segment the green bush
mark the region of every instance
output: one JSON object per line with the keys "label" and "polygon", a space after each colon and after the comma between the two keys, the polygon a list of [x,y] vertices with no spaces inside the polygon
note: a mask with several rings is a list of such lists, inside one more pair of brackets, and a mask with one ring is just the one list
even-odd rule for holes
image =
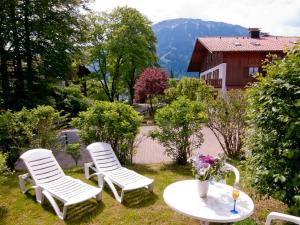
{"label": "green bush", "polygon": [[203,105],[199,102],[190,100],[184,97],[181,97],[170,104],[158,110],[155,116],[155,122],[158,126],[158,128],[150,133],[150,135],[153,139],[157,139],[166,149],[167,155],[171,157],[179,164],[187,164],[187,159],[191,154],[192,149],[199,147],[203,141],[203,134],[201,133],[202,125],[201,123],[206,120],[206,116]]}
{"label": "green bush", "polygon": [[138,133],[139,127],[141,123],[142,119],[134,109],[130,106],[123,103],[115,102],[111,103],[111,102],[96,101],[86,112],[79,113],[79,117],[74,119],[71,124],[79,129],[79,134],[81,139],[84,143],[89,144],[93,142],[101,141],[106,142],[111,144],[117,156],[121,163],[125,163],[132,158],[133,150],[133,145],[135,138]]}
{"label": "green bush", "polygon": [[251,119],[252,126],[247,135],[247,147],[251,152],[249,159],[253,174],[253,183],[260,193],[270,195],[294,207],[294,212],[300,213],[299,203],[300,193],[300,109],[300,47],[299,45],[289,52],[286,57],[281,61],[273,61],[265,66],[266,73],[265,77],[258,77],[259,81],[252,86],[249,91],[250,101],[249,115]]}
{"label": "green bush", "polygon": [[66,152],[74,159],[76,166],[78,165],[78,161],[79,161],[81,155],[80,148],[81,147],[80,143],[75,143],[73,144],[68,144],[66,147]]}
{"label": "green bush", "polygon": [[18,158],[21,152],[30,148],[48,148],[54,150],[59,147],[58,134],[61,124],[63,124],[65,117],[61,116],[60,113],[50,106],[37,106],[39,107],[29,110],[24,108],[20,111],[15,113],[8,111],[0,115],[0,150],[7,153],[7,161],[8,165],[12,168],[14,163]]}
{"label": "green bush", "polygon": [[244,144],[243,139],[246,127],[246,115],[247,99],[246,95],[243,90],[231,90],[226,93],[226,96],[219,95],[217,98],[211,101],[207,104],[208,120],[207,126],[211,129],[220,144],[225,155],[232,158],[240,158],[242,155],[242,148]]}
{"label": "green bush", "polygon": [[68,114],[72,117],[73,117],[77,116],[80,111],[85,111],[87,108],[89,104],[88,98],[87,98],[81,93],[80,89],[80,85],[76,85],[72,84],[71,85],[63,88],[57,87],[56,90],[56,107],[58,110],[62,110],[67,114]]}
{"label": "green bush", "polygon": [[197,100],[203,102],[209,101],[209,100],[213,99],[213,88],[207,85],[206,84],[204,80],[195,78],[189,78],[185,77],[178,81],[174,79],[169,79],[168,82],[168,87],[165,91],[165,97],[168,102],[175,100],[180,97],[184,96],[188,99],[193,101]]}
{"label": "green bush", "polygon": [[12,174],[8,167],[7,168],[6,162],[6,158],[7,158],[6,154],[4,154],[0,152],[0,184],[4,183],[7,177],[8,176]]}
{"label": "green bush", "polygon": [[102,101],[108,101],[107,95],[106,95],[104,90],[99,80],[94,79],[90,79],[88,80],[87,81],[87,95],[90,99]]}

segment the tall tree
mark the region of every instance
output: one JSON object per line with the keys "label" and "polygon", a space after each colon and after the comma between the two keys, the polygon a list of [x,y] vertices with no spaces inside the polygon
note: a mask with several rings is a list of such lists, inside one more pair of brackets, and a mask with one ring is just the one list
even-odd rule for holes
{"label": "tall tree", "polygon": [[118,8],[113,11],[112,15],[114,18],[118,18],[117,21],[120,21],[115,32],[118,45],[118,49],[122,49],[123,58],[122,71],[124,71],[123,77],[127,87],[129,95],[129,101],[132,105],[134,96],[134,85],[140,73],[146,68],[155,65],[157,61],[155,43],[156,43],[156,39],[151,26],[151,22],[135,9],[126,7],[121,7],[123,8]]}
{"label": "tall tree", "polygon": [[1,0],[2,11],[0,14],[0,70],[1,80],[2,96],[4,105],[8,105],[8,100],[10,92],[9,87],[9,79],[7,62],[8,60],[8,49],[7,49],[9,38],[10,32],[8,20],[9,16],[8,17],[9,9],[9,1],[7,0]]}
{"label": "tall tree", "polygon": [[83,35],[82,22],[83,15],[80,11],[89,0],[80,1],[76,0],[65,1],[61,0],[46,0],[42,1],[30,0],[1,0],[1,5],[2,9],[0,19],[0,47],[2,87],[3,97],[8,98],[9,93],[8,88],[9,86],[10,75],[14,75],[15,85],[15,91],[16,95],[12,98],[12,105],[18,104],[19,109],[27,103],[32,103],[28,99],[34,96],[39,99],[42,92],[38,91],[40,79],[48,79],[48,81],[64,78],[70,70],[71,58],[78,51],[81,41]]}
{"label": "tall tree", "polygon": [[[109,28],[109,19],[108,14],[104,13],[102,14],[98,14],[92,13],[87,16],[87,21],[88,21],[91,33],[91,37],[89,41],[90,49],[89,47],[90,59],[93,69],[97,75],[100,82],[107,97],[109,101],[113,102],[115,97],[115,88],[112,84],[117,77],[112,73],[109,73],[108,64],[108,60],[110,52],[107,46],[108,38],[110,35],[111,30]],[[112,82],[109,84],[109,77]]]}
{"label": "tall tree", "polygon": [[133,102],[134,90],[134,85],[137,78],[141,71],[147,67],[153,65],[157,62],[155,46],[156,39],[151,28],[151,22],[135,9],[127,7],[118,7],[111,12],[96,15],[94,14],[89,16],[89,21],[91,24],[92,32],[90,44],[92,46],[90,50],[91,56],[91,62],[95,65],[95,69],[101,83],[106,94],[110,101],[117,99],[120,86],[124,85],[127,87],[131,103]]}

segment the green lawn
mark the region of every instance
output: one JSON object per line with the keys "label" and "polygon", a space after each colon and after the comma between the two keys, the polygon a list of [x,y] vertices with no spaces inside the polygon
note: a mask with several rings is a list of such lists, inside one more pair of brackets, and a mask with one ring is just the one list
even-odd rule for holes
{"label": "green lawn", "polygon": [[[192,179],[190,167],[185,166],[181,166],[157,164],[155,165],[137,165],[130,167],[138,172],[154,179],[155,180],[154,193],[150,193],[145,189],[126,193],[123,204],[119,204],[113,197],[111,191],[107,188],[104,189],[102,196],[102,202],[97,203],[94,199],[75,206],[68,211],[66,221],[60,221],[47,201],[42,207],[35,202],[34,192],[30,191],[25,195],[21,194],[18,188],[18,184],[17,173],[10,177],[5,183],[0,186],[0,224],[15,225],[20,224],[24,225],[45,224],[102,224],[169,224],[192,224],[199,224],[199,222],[174,212],[165,204],[162,197],[163,191],[167,185],[179,180]],[[234,224],[247,225],[263,224],[269,211],[275,210],[280,211],[286,210],[284,206],[276,201],[272,200],[255,201],[256,207],[256,212],[252,217],[244,221]],[[96,185],[96,180],[89,181],[85,180],[81,169],[77,168],[65,171],[68,175],[79,178],[93,185]],[[243,182],[243,175],[240,181]]]}

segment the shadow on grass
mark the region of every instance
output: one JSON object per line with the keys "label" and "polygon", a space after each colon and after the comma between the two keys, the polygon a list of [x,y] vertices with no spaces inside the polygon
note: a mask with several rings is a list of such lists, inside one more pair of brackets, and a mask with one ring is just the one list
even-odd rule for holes
{"label": "shadow on grass", "polygon": [[180,165],[173,163],[166,163],[168,164],[163,164],[160,169],[162,171],[168,171],[168,170],[176,174],[183,176],[190,176],[192,179],[192,169],[191,165],[187,164],[188,165]]}
{"label": "shadow on grass", "polygon": [[[157,201],[158,197],[156,193],[154,192],[149,192],[148,189],[144,188],[140,188],[140,189],[133,190],[125,192],[124,195],[122,203],[125,207],[132,208],[141,208],[149,206],[153,204]],[[103,191],[107,193],[113,200],[111,201],[117,201],[111,190],[107,184],[104,187]],[[115,186],[116,190],[120,196],[121,190],[118,186]],[[90,180],[97,185],[98,184],[95,178]]]}
{"label": "shadow on grass", "polygon": [[102,201],[98,202],[95,201],[97,200],[90,200],[82,203],[71,206],[68,210],[67,215],[65,222],[67,224],[78,224],[87,223],[92,219],[98,216],[102,212],[105,207],[105,206]]}
{"label": "shadow on grass", "polygon": [[158,197],[154,192],[150,192],[146,189],[144,188],[139,189],[130,191],[124,193],[124,199],[122,203],[125,207],[132,208],[140,208],[147,207],[154,204],[157,201]]}
{"label": "shadow on grass", "polygon": [[135,164],[126,166],[124,167],[128,167],[126,168],[131,169],[139,173],[144,174],[151,174],[155,175],[158,174],[159,171],[158,171],[154,169],[153,169],[151,165],[141,164]]}
{"label": "shadow on grass", "polygon": [[[91,199],[84,202],[78,204],[72,205],[68,207],[67,214],[65,220],[64,220],[66,224],[80,224],[84,222],[88,223],[88,222],[102,212],[105,206],[102,201],[98,202],[97,203],[95,199]],[[55,215],[56,217],[56,214],[52,206],[47,199],[46,197],[45,200],[43,204],[42,205],[43,209]],[[25,195],[30,199],[36,204],[37,204],[35,195],[34,190],[29,190]],[[60,201],[56,201],[58,205],[62,212],[63,205]]]}
{"label": "shadow on grass", "polygon": [[4,220],[2,221],[3,223],[5,219],[8,211],[7,208],[1,205],[0,206],[0,220]]}

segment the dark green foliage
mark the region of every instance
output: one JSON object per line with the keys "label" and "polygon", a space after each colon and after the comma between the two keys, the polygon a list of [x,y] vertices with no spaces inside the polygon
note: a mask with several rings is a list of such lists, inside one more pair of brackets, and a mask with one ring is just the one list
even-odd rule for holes
{"label": "dark green foliage", "polygon": [[8,111],[0,115],[0,151],[7,153],[7,161],[8,165],[12,168],[14,163],[18,158],[21,152],[29,149],[30,148],[46,148],[54,150],[59,148],[58,135],[59,130],[62,123],[64,123],[65,117],[61,116],[60,113],[50,106],[39,106],[31,110],[25,108],[20,111],[15,113]]}
{"label": "dark green foliage", "polygon": [[132,107],[127,105],[123,103],[115,102],[113,103],[100,101],[96,101],[86,112],[79,113],[79,117],[74,119],[71,124],[79,129],[79,134],[82,141],[86,144],[90,144],[93,142],[101,141],[105,142],[110,143],[117,156],[121,163],[125,163],[132,158],[133,150],[133,145],[135,138],[138,133],[139,128],[142,118],[138,114]]}
{"label": "dark green foliage", "polygon": [[71,84],[72,85],[63,88],[57,87],[56,88],[56,96],[55,94],[56,102],[56,108],[59,110],[64,110],[64,113],[68,114],[72,117],[77,116],[80,111],[84,111],[88,108],[89,102],[88,98],[83,95],[80,90],[80,86]]}
{"label": "dark green foliage", "polygon": [[0,70],[3,101],[3,108],[16,110],[20,110],[23,106],[31,108],[40,104],[46,104],[45,100],[41,103],[39,99],[44,100],[45,94],[40,86],[42,80],[52,83],[67,77],[71,70],[71,59],[80,52],[79,48],[84,36],[83,28],[84,24],[81,12],[88,0],[79,1],[75,0],[64,1],[50,0],[39,1],[25,0],[1,0],[0,31]]}
{"label": "dark green foliage", "polygon": [[72,144],[68,144],[66,147],[66,151],[74,160],[77,167],[78,164],[78,160],[79,160],[81,155],[80,151],[80,147],[81,147],[80,143],[76,143]]}
{"label": "dark green foliage", "polygon": [[247,144],[251,154],[249,158],[252,167],[253,177],[253,182],[258,190],[263,194],[270,195],[286,203],[290,206],[294,206],[294,211],[299,215],[300,210],[299,205],[300,187],[300,48],[298,44],[292,51],[288,52],[286,58],[281,61],[273,61],[268,63],[265,67],[267,77],[258,77],[259,82],[254,84],[249,90],[250,100],[250,106],[249,113],[253,126],[249,129],[247,137]]}
{"label": "dark green foliage", "polygon": [[202,122],[206,121],[206,114],[203,106],[200,102],[192,101],[184,97],[181,97],[170,104],[158,110],[155,115],[155,121],[159,128],[153,131],[152,131],[150,135],[153,139],[157,139],[166,149],[166,153],[170,156],[179,164],[187,164],[187,158],[191,156],[191,151],[195,148],[199,147],[203,141],[203,135],[201,132],[202,126]]}
{"label": "dark green foliage", "polygon": [[4,183],[9,175],[12,175],[12,171],[11,173],[10,171],[6,164],[7,157],[6,154],[4,154],[0,152],[0,184]]}

